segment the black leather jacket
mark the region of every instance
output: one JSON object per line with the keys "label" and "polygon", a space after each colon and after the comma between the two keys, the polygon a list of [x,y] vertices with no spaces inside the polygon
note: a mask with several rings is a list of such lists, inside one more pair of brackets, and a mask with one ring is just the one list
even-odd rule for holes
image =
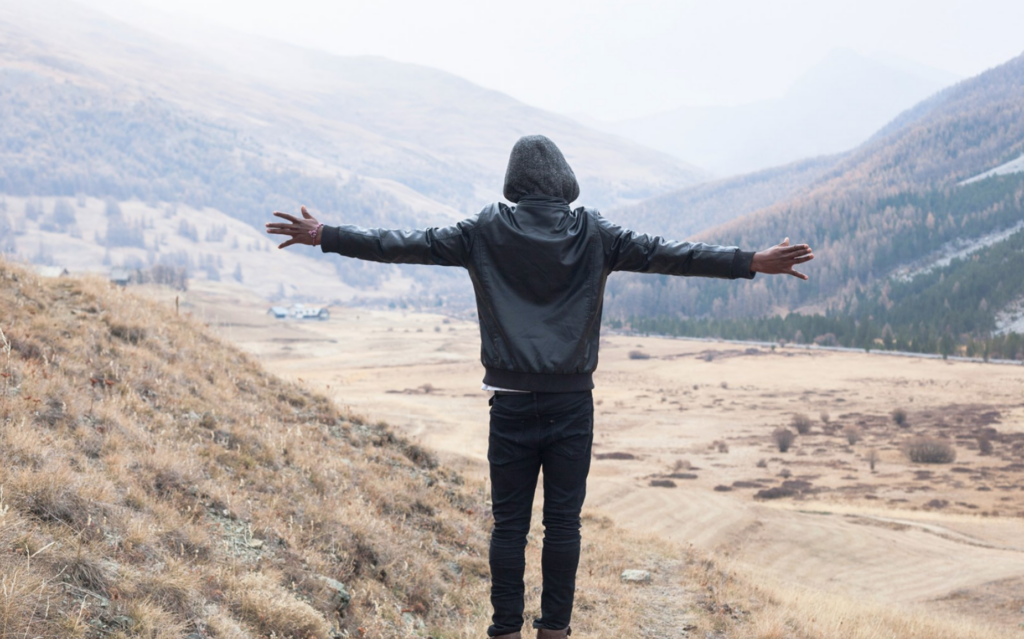
{"label": "black leather jacket", "polygon": [[604,287],[609,273],[620,271],[723,278],[753,278],[750,266],[753,254],[730,247],[672,241],[628,231],[604,219],[598,212],[584,208],[571,209],[564,199],[541,196],[523,197],[515,208],[504,204],[491,204],[475,217],[448,227],[410,231],[363,229],[348,225],[322,228],[321,251],[377,262],[459,266],[467,269],[475,289],[482,342],[481,359],[486,371],[483,383],[509,389],[544,392],[565,392],[593,389],[592,375],[597,365]]}

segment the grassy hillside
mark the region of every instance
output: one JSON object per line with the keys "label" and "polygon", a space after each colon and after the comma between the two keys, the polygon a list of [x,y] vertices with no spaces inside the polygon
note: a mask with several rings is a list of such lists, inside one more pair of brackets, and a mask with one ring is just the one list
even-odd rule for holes
{"label": "grassy hillside", "polygon": [[96,637],[103,636],[180,637],[194,631],[206,636],[329,636],[332,627],[355,633],[360,626],[376,636],[399,636],[409,624],[436,624],[479,613],[485,561],[486,509],[482,494],[436,464],[430,454],[395,438],[388,430],[343,413],[323,398],[267,375],[251,359],[220,343],[192,321],[96,281],[38,281],[23,271],[0,263],[0,297],[4,308],[0,392],[3,506],[0,510],[0,570],[6,584],[0,604],[0,636]]}
{"label": "grassy hillside", "polygon": [[[395,436],[387,427],[341,411],[321,396],[271,376],[247,356],[219,341],[192,319],[95,278],[45,280],[0,261],[0,458],[0,637],[90,638],[413,637],[442,639],[480,637],[489,617],[486,542],[491,520],[484,486],[444,469],[430,453]],[[688,550],[622,533],[601,515],[587,511],[584,518],[584,549],[577,594],[576,633],[589,637],[670,636],[680,631],[738,638],[810,637],[879,639],[886,636],[995,637],[990,630],[967,621],[852,602],[755,577]],[[538,514],[528,549],[528,583],[539,584],[540,535]],[[655,582],[649,587],[620,584],[619,575],[626,567],[651,570]],[[537,611],[539,592],[528,589],[527,611]]]}
{"label": "grassy hillside", "polygon": [[[245,355],[219,341],[194,320],[96,279],[38,280],[28,271],[0,263],[0,455],[0,637],[151,637],[478,637],[489,618],[486,542],[491,520],[485,488],[439,466],[432,454],[393,435],[387,427],[344,412],[319,395],[273,377]],[[703,612],[681,586],[708,580],[715,565],[651,540],[624,537],[605,519],[590,512],[585,523],[586,549],[579,590],[579,631],[594,637],[620,636],[650,613],[649,592],[619,584],[619,572],[633,566],[673,575],[678,613],[709,629],[731,626],[736,620]],[[539,583],[539,540],[530,546],[530,583]],[[538,593],[530,591],[528,611],[538,608]]]}
{"label": "grassy hillside", "polygon": [[[640,308],[646,316],[738,318],[763,316],[798,309],[841,309],[904,266],[941,253],[953,242],[963,242],[1009,228],[1022,219],[1021,194],[1024,187],[1019,175],[959,185],[961,181],[1019,156],[1024,148],[1024,55],[943,92],[904,115],[792,198],[696,235],[699,239],[757,249],[767,247],[786,237],[813,245],[817,259],[805,268],[812,280],[806,284],[790,278],[759,278],[749,285],[681,279],[646,280],[629,276],[609,284],[611,317],[620,319]],[[1016,276],[1013,272],[998,269],[990,275],[996,280]],[[966,330],[983,330],[982,324]],[[1002,309],[992,306],[991,315]]]}

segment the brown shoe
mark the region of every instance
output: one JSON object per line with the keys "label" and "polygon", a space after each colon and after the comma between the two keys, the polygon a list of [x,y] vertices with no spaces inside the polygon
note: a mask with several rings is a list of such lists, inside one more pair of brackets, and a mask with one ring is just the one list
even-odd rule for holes
{"label": "brown shoe", "polygon": [[517,632],[502,635],[491,638],[492,639],[521,639],[521,632],[517,631]]}
{"label": "brown shoe", "polygon": [[537,632],[537,639],[564,639],[570,635],[571,635],[571,627],[560,630],[554,630],[539,628]]}

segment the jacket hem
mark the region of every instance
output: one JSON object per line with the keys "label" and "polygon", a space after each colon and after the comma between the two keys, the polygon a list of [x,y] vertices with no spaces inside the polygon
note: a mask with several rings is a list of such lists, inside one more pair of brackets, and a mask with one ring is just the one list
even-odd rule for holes
{"label": "jacket hem", "polygon": [[586,391],[594,388],[592,373],[566,374],[543,374],[509,371],[485,367],[484,384],[515,390],[534,392],[550,392],[554,393]]}

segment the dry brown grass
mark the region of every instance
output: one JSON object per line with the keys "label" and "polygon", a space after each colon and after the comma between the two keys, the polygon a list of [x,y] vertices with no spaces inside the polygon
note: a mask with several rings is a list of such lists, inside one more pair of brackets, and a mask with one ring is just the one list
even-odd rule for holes
{"label": "dry brown grass", "polygon": [[[214,337],[198,322],[97,279],[45,280],[0,261],[0,376],[0,637],[178,637],[193,633],[222,637],[472,637],[481,636],[489,617],[486,545],[491,520],[484,487],[438,466],[432,454],[395,436],[384,424],[372,425],[299,386],[268,375],[255,361]],[[580,579],[581,631],[598,638],[627,630],[642,592],[624,590],[617,578],[621,570],[659,553],[626,543],[603,522],[588,524],[585,572]],[[341,581],[352,598],[343,606],[323,578]],[[540,584],[538,543],[531,545],[531,585]],[[537,592],[530,589],[531,605],[537,609]]]}
{"label": "dry brown grass", "polygon": [[[484,574],[463,575],[461,566],[478,564],[484,556],[488,522],[483,493],[380,426],[370,426],[318,396],[267,374],[251,359],[213,337],[199,323],[95,279],[47,281],[0,262],[0,331],[0,486],[4,487],[0,525],[0,637],[29,636],[67,637],[99,632],[156,637],[217,631],[224,636],[328,636],[333,632],[370,633],[374,636],[407,636],[410,622],[400,612],[411,608],[424,628],[442,628],[465,615],[458,605],[448,603],[454,590],[485,592]],[[352,603],[340,612],[324,594],[322,576],[342,581],[353,595]]]}
{"label": "dry brown grass", "polygon": [[[397,437],[386,427],[343,412],[324,397],[270,375],[248,357],[214,337],[200,323],[96,279],[44,280],[0,261],[0,508],[0,638],[184,637],[191,633],[226,639],[265,637],[430,637],[442,639],[481,637],[490,617],[486,544],[491,521],[484,487],[439,466],[430,453]],[[691,636],[750,637],[832,637],[933,636],[926,634],[830,634],[802,599],[759,591],[694,551],[626,534],[595,513],[587,513],[573,633],[597,639],[625,636],[672,636],[691,626]],[[539,613],[540,514],[528,550],[527,616]],[[625,586],[618,577],[625,568],[647,568],[655,575],[652,586]],[[343,582],[352,599],[342,606],[323,577]]]}
{"label": "dry brown grass", "polygon": [[933,609],[886,604],[865,597],[853,598],[811,588],[782,584],[766,574],[740,569],[723,570],[722,592],[735,601],[754,602],[744,623],[734,627],[728,636],[734,639],[889,639],[895,637],[918,637],[932,639],[994,639],[1001,637],[1019,636],[1001,627],[992,626],[959,616],[938,613]]}

